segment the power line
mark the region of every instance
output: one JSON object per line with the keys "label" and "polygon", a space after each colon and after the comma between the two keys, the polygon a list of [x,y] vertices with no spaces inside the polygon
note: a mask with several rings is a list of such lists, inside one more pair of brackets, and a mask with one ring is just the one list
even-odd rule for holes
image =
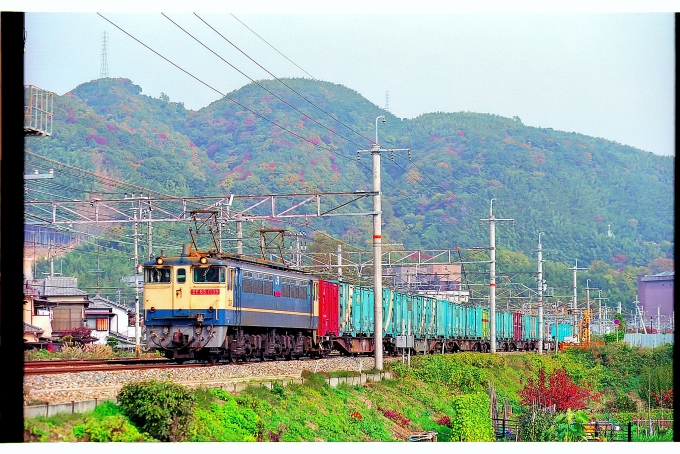
{"label": "power line", "polygon": [[[301,98],[335,121],[343,126],[366,140],[370,143],[372,143],[371,139],[366,137],[332,115],[321,108],[287,84],[264,67],[239,48],[203,19],[195,13],[193,14],[206,24],[210,28],[221,37],[245,56],[278,81],[296,94]],[[333,134],[339,135],[334,131],[330,130]],[[353,142],[352,143],[358,146],[360,146]]]}
{"label": "power line", "polygon": [[232,13],[231,16],[239,22],[264,42],[294,65],[301,70],[311,78],[315,80],[316,80],[314,77],[305,70],[298,65],[287,57],[263,38],[254,31],[239,19]]}
{"label": "power line", "polygon": [[[315,123],[324,128],[331,133],[337,135],[347,141],[359,147],[359,145],[316,120],[306,113],[301,111],[276,94],[248,75],[226,60],[201,41],[163,13],[161,13],[162,15],[177,27],[227,64],[244,76],[282,102],[302,115],[306,116],[312,120]],[[218,34],[220,33],[208,24],[203,19],[196,15],[196,16]],[[232,43],[220,34],[220,35],[231,44]]]}
{"label": "power line", "polygon": [[191,73],[169,59],[153,49],[123,29],[101,14],[102,13],[96,13],[101,17],[115,27],[146,48],[183,72],[212,90],[219,94],[223,97],[228,99],[254,115],[283,130],[303,141],[311,144],[315,147],[319,147],[344,158],[349,159],[349,158],[329,148],[316,143],[305,137],[269,119],[229,96],[225,94],[201,79]]}

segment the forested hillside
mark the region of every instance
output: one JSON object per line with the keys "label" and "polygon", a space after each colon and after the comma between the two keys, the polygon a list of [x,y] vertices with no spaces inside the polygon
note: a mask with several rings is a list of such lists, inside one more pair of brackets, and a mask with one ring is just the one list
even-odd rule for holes
{"label": "forested hillside", "polygon": [[[410,148],[411,162],[406,153],[382,154],[384,242],[402,243],[407,250],[487,246],[488,222],[480,227],[480,219],[488,217],[490,199],[495,198],[494,215],[515,220],[497,230],[498,247],[531,256],[542,231],[544,247],[550,250],[549,260],[572,264],[576,257],[581,267],[599,261],[620,270],[627,266],[641,267],[660,257],[673,258],[674,217],[674,157],[664,157],[602,139],[550,129],[525,126],[520,119],[468,112],[425,114],[413,119],[399,119],[368,101],[358,93],[341,85],[305,79],[290,79],[252,83],[198,111],[191,111],[162,95],[160,100],[143,95],[141,87],[126,79],[104,79],[83,84],[63,96],[55,96],[54,135],[45,139],[27,139],[25,149],[40,156],[169,195],[256,194],[371,190],[371,165],[369,153],[357,162],[357,149],[369,149],[375,138],[375,117],[386,115],[386,124],[379,123],[378,140],[383,148]],[[360,248],[370,243],[370,220],[345,217],[314,220],[313,226]],[[81,199],[116,192],[90,180],[59,181],[62,196]]]}

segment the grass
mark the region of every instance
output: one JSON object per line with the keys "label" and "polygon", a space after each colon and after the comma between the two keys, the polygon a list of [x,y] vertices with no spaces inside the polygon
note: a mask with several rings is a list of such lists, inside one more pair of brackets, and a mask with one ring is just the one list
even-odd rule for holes
{"label": "grass", "polygon": [[[517,393],[528,374],[535,374],[539,366],[554,368],[563,363],[564,359],[545,357],[537,358],[535,354],[491,358],[487,355],[463,353],[439,358],[430,355],[412,358],[412,367],[408,368],[398,362],[385,365],[395,374],[395,379],[356,385],[340,384],[336,389],[328,386],[328,377],[357,376],[358,372],[315,373],[303,371],[304,384],[274,385],[271,389],[254,383],[234,397],[223,391],[198,388],[194,391],[196,406],[193,436],[194,441],[406,441],[411,434],[435,430],[439,441],[451,441],[456,411],[454,404],[458,397],[472,391],[484,393],[492,383],[501,402],[507,397],[515,412],[519,412]],[[145,439],[114,406],[83,415],[60,415],[48,418],[33,418],[25,421],[25,440],[38,442],[111,440],[117,436],[119,441],[137,441]],[[672,430],[652,436],[636,433],[636,441],[672,441]],[[586,375],[584,365],[570,360],[569,367],[577,374]],[[105,418],[116,418],[113,422],[104,423]],[[672,412],[665,411],[665,416],[672,418]],[[608,413],[606,420],[618,415]],[[622,414],[620,419],[633,417]],[[488,408],[482,410],[488,415]]]}

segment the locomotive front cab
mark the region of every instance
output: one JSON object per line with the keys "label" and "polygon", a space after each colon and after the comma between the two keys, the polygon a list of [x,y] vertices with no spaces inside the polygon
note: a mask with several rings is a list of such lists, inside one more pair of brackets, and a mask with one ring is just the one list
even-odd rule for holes
{"label": "locomotive front cab", "polygon": [[197,251],[192,251],[190,247],[185,247],[181,256],[166,257],[163,253],[153,261],[144,264],[144,311],[147,335],[147,344],[149,348],[162,350],[166,356],[173,358],[193,359],[202,350],[209,348],[220,348],[226,336],[226,326],[229,322],[229,313],[233,311],[233,286],[235,269],[227,262],[211,255]]}

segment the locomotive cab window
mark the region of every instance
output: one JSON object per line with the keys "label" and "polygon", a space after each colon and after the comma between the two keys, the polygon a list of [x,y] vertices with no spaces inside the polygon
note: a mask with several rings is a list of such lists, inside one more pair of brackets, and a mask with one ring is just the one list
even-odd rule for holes
{"label": "locomotive cab window", "polygon": [[182,268],[178,268],[177,271],[177,283],[184,284],[182,283],[186,283],[186,269]]}
{"label": "locomotive cab window", "polygon": [[195,267],[193,270],[193,282],[198,283],[226,283],[226,268],[214,266],[209,267]]}
{"label": "locomotive cab window", "polygon": [[164,268],[144,268],[144,283],[169,283],[171,280],[171,272],[169,267]]}

